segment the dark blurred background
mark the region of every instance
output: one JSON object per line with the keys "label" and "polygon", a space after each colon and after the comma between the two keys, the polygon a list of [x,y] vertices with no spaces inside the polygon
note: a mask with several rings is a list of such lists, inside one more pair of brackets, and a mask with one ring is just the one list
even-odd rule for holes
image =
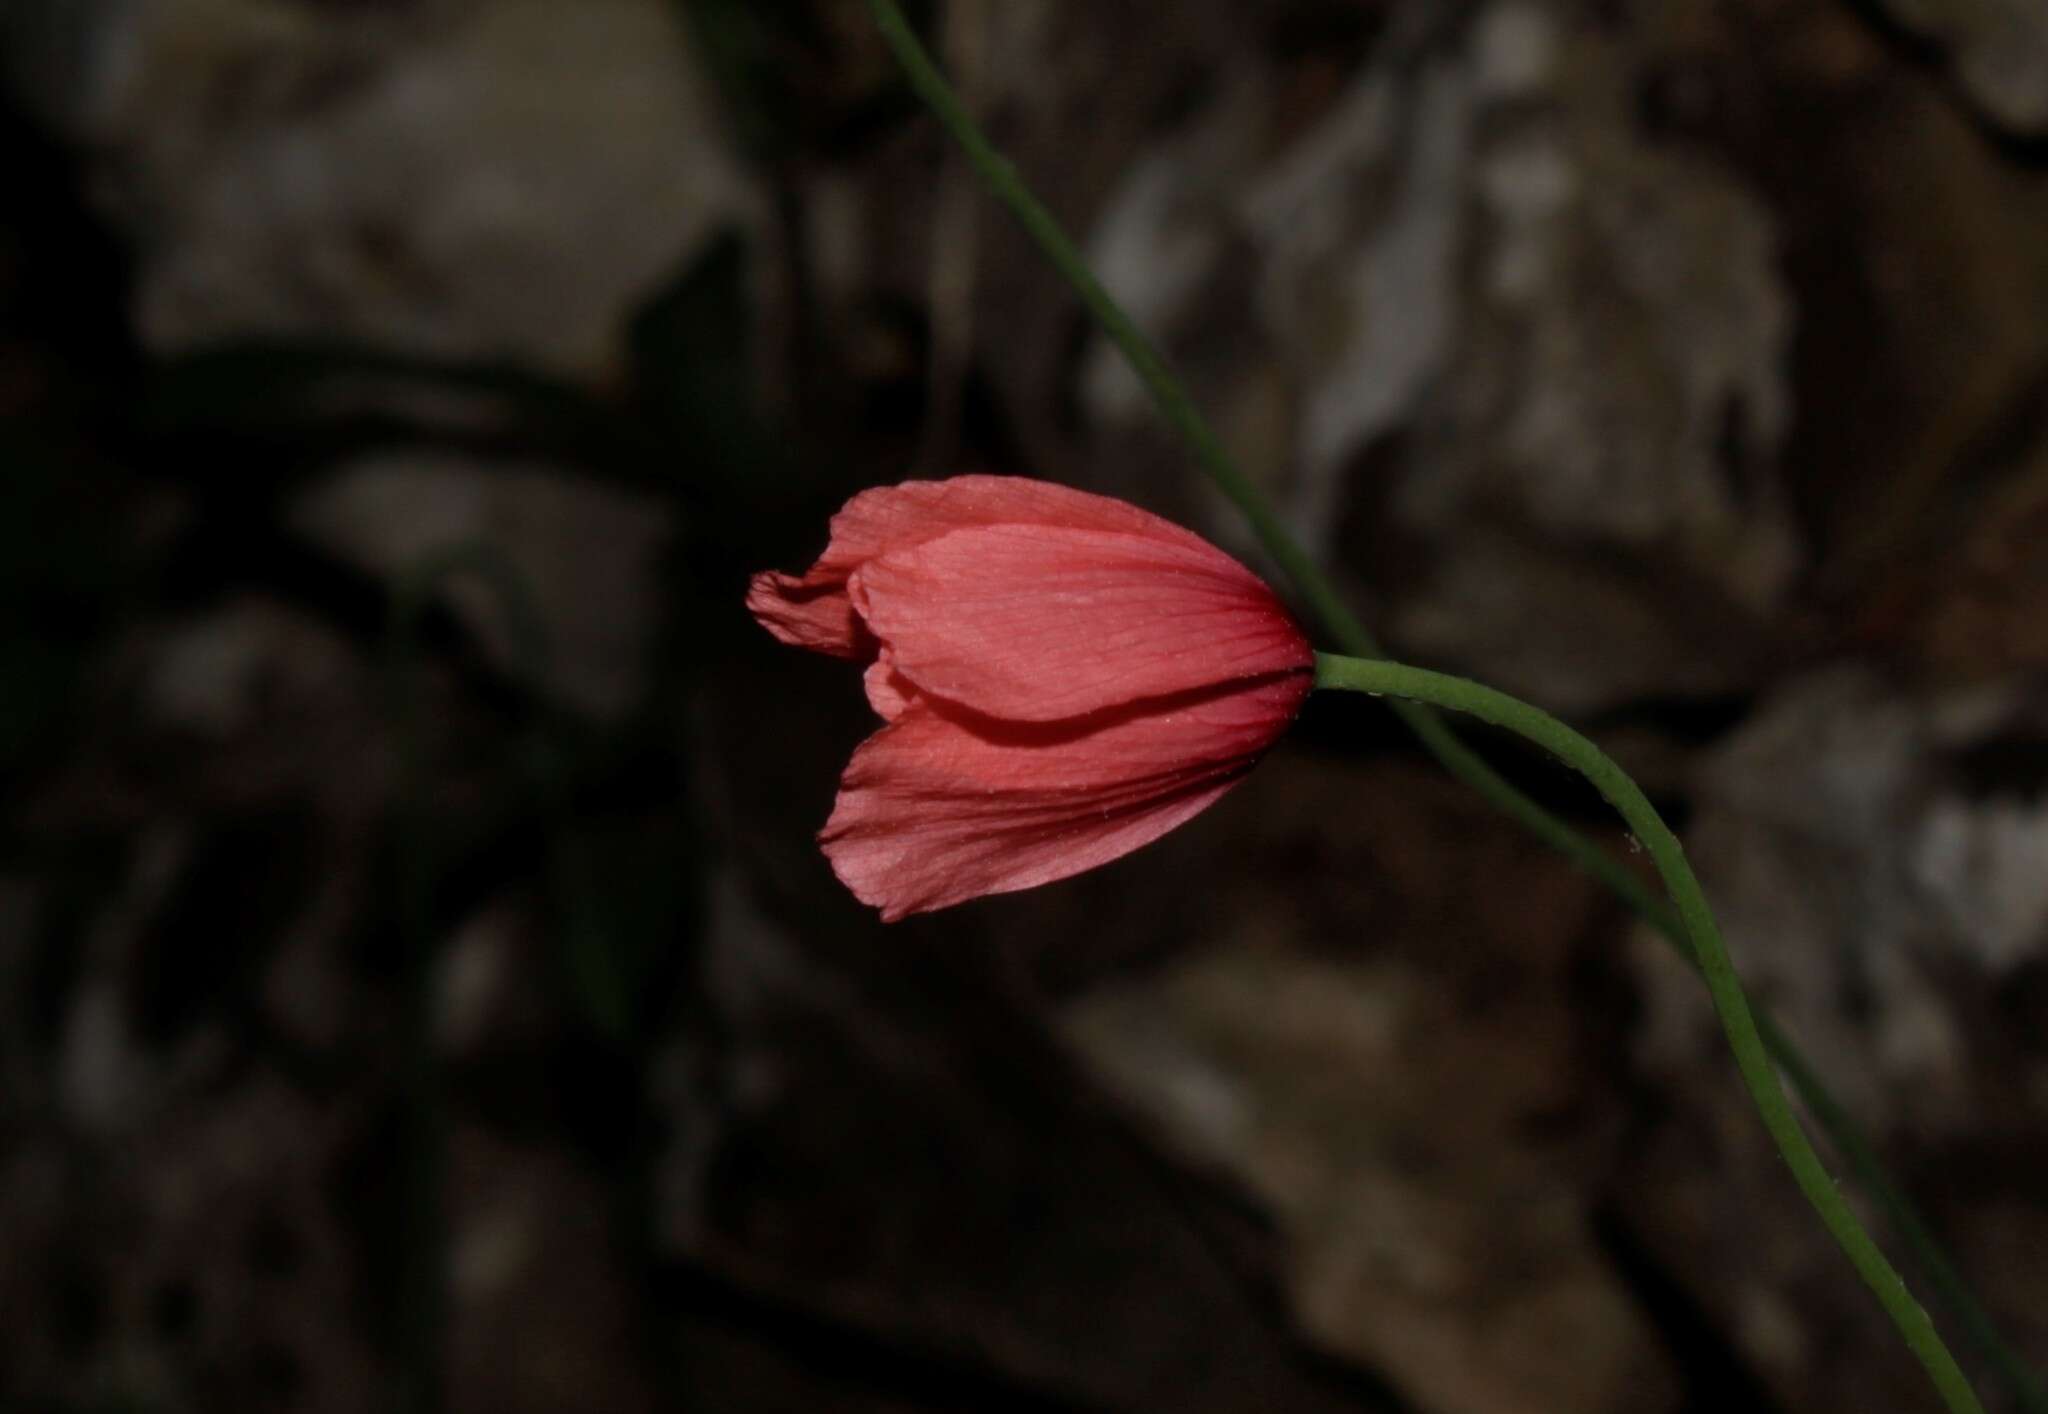
{"label": "dark blurred background", "polygon": [[[807,565],[833,508],[858,487],[969,470],[1035,475],[1131,498],[1259,561],[1108,348],[914,104],[856,0],[3,0],[0,43],[0,1407],[37,1411],[1446,1411],[1922,1410],[1932,1396],[1769,1152],[1693,978],[1619,907],[1442,776],[1370,701],[1319,702],[1245,786],[1190,828],[1093,876],[885,929],[837,887],[811,840],[869,714],[847,666],[777,648],[739,607],[749,570]],[[972,103],[1189,379],[1233,449],[1402,656],[1485,678],[1570,716],[1623,757],[1685,833],[1747,975],[1836,1083],[2018,1349],[2048,1362],[2048,12],[2029,0],[950,0],[912,9]],[[1627,841],[1559,769],[1488,740],[1515,780],[1619,849]]]}

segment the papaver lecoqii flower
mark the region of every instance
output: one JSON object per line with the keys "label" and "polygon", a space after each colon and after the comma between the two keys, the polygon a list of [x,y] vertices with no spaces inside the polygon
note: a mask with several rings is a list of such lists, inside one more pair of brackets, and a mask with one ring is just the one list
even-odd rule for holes
{"label": "papaver lecoqii flower", "polygon": [[1060,879],[1124,856],[1201,812],[1237,783],[1294,718],[1312,683],[1313,651],[1293,619],[1257,575],[1192,533],[1126,503],[1026,478],[968,476],[864,491],[833,517],[829,547],[805,576],[765,573],[753,578],[747,606],[783,642],[866,662],[867,698],[887,723],[853,753],[820,843],[841,880],[888,920]]}

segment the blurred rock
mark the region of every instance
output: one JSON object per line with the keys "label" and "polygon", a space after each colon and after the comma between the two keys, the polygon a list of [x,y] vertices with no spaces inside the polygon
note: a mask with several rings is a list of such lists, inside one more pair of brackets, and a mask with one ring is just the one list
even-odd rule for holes
{"label": "blurred rock", "polygon": [[502,667],[517,678],[540,672],[545,680],[531,685],[588,712],[614,717],[639,701],[650,638],[662,612],[655,569],[669,534],[668,512],[654,499],[575,479],[545,468],[498,466],[440,456],[421,455],[365,460],[299,499],[292,516],[311,538],[395,585],[445,554],[480,549],[501,559],[546,635],[547,662],[529,663],[496,582],[474,572],[456,571],[435,588],[483,639]]}
{"label": "blurred rock", "polygon": [[0,1168],[0,1233],[11,1256],[0,1278],[0,1309],[9,1315],[9,1390],[48,1407],[277,1408],[336,1414],[375,1406],[383,1365],[350,1313],[365,1258],[331,1216],[328,1195],[336,1164],[356,1131],[352,1106],[314,1103],[273,1075],[257,1071],[204,1095],[192,1087],[158,1097],[147,1115],[112,1145],[81,1152],[45,1145],[8,1153]]}
{"label": "blurred rock", "polygon": [[660,1165],[661,1257],[702,1269],[756,1307],[835,1327],[882,1350],[906,1350],[979,1381],[934,1407],[984,1407],[989,1390],[1041,1391],[1084,1407],[1331,1414],[1383,1405],[1303,1367],[1287,1323],[1269,1318],[1265,1245],[1244,1240],[1219,1197],[1169,1172],[1114,1119],[1013,996],[989,989],[977,966],[950,968],[901,932],[850,974],[728,888],[703,961],[704,1016],[665,1057],[658,1085],[675,1136]]}
{"label": "blurred rock", "polygon": [[[1240,428],[1261,367],[1282,369],[1283,431],[1262,443],[1232,437],[1263,479],[1290,463],[1290,517],[1324,551],[1374,556],[1366,575],[1391,597],[1391,633],[1408,649],[1463,665],[1559,706],[1585,711],[1643,695],[1728,692],[1755,678],[1756,618],[1778,606],[1803,557],[1774,459],[1791,417],[1786,367],[1793,319],[1767,207],[1724,167],[1637,139],[1625,118],[1646,57],[1534,0],[1495,0],[1463,22],[1413,11],[1315,123],[1272,151],[1246,143],[1285,92],[1273,75],[1240,80],[1135,167],[1092,237],[1109,285],[1170,340],[1207,347],[1227,338],[1270,357],[1195,363],[1227,430]],[[1091,354],[1083,386],[1099,417],[1133,418],[1143,406],[1135,384],[1103,347]],[[1395,580],[1377,546],[1398,537],[1430,556],[1426,571]],[[1246,305],[1221,293],[1253,259],[1256,296]],[[1380,513],[1353,544],[1338,544],[1357,505]],[[1650,651],[1608,651],[1617,639]]]}
{"label": "blurred rock", "polygon": [[1290,1288],[1301,1322],[1320,1343],[1383,1370],[1422,1407],[1473,1414],[1677,1409],[1677,1390],[1659,1367],[1647,1330],[1592,1240],[1572,1170],[1511,1137],[1513,1125],[1558,1100],[1539,1057],[1520,1056],[1486,1088],[1465,1088],[1473,1055],[1400,967],[1348,966],[1228,948],[1194,958],[1143,986],[1112,988],[1076,1008],[1073,1034],[1121,1091],[1156,1117],[1182,1142],[1239,1178],[1272,1209],[1288,1240]]}
{"label": "blurred rock", "polygon": [[198,737],[215,746],[230,743],[281,718],[299,718],[361,687],[355,655],[318,621],[270,599],[250,598],[231,602],[188,621],[163,626],[152,637],[141,684],[141,708],[153,726]]}
{"label": "blurred rock", "polygon": [[461,1216],[450,1240],[449,1406],[462,1414],[539,1414],[571,1408],[633,1414],[661,1407],[640,1354],[630,1267],[613,1259],[614,1212],[606,1185],[555,1150],[506,1142],[481,1128],[467,1127],[453,1135],[450,1155],[451,1210]]}
{"label": "blurred rock", "polygon": [[[1361,71],[1312,126],[1276,150],[1257,141],[1286,97],[1281,75],[1247,65],[1215,101],[1134,167],[1097,222],[1089,247],[1106,285],[1156,337],[1192,341],[1198,314],[1214,322],[1257,321],[1238,337],[1268,342],[1289,376],[1290,425],[1277,445],[1240,448],[1263,481],[1276,479],[1278,468],[1259,461],[1296,462],[1289,514],[1303,534],[1326,545],[1333,530],[1334,478],[1350,452],[1408,417],[1442,363],[1456,299],[1453,270],[1464,213],[1459,181],[1468,146],[1471,103],[1458,70],[1436,62],[1421,81],[1404,77],[1404,54]],[[1118,421],[1150,415],[1140,386],[1112,347],[1098,341],[1084,372],[1084,390],[1097,416]],[[1244,276],[1234,256],[1256,257],[1254,298],[1246,306],[1218,298],[1210,285]],[[1236,359],[1215,378],[1226,403],[1249,360]]]}
{"label": "blurred rock", "polygon": [[[2015,687],[1912,692],[1867,670],[1843,667],[1792,680],[1701,766],[1688,846],[1743,974],[1756,994],[1769,1002],[1864,1123],[1926,1136],[1960,1134],[1985,1120],[1973,1071],[1994,1046],[1995,1014],[1983,1014],[1985,991],[2048,954],[2048,798],[2037,775],[2020,768],[2048,737],[2048,700]],[[1646,1052],[1661,1069],[1688,1063],[1722,1043],[1698,988],[1651,960],[1643,982],[1657,1002],[1647,1015]]]}
{"label": "blurred rock", "polygon": [[245,337],[351,339],[415,353],[515,360],[588,378],[615,366],[626,316],[723,227],[751,219],[753,188],[729,153],[675,7],[660,0],[430,0],[380,7],[282,5],[250,0],[150,0],[77,9],[67,0],[31,0],[17,25],[42,37],[38,77],[78,139],[98,154],[97,183],[133,236],[141,262],[137,315],[147,344],[168,351]]}
{"label": "blurred rock", "polygon": [[165,1096],[167,1078],[137,1034],[133,991],[137,957],[147,946],[163,909],[192,853],[192,830],[183,822],[165,822],[137,839],[119,888],[98,903],[82,939],[87,980],[67,1000],[59,1044],[49,1059],[51,1099],[67,1127],[97,1139],[117,1139],[148,1122]]}
{"label": "blurred rock", "polygon": [[114,56],[99,47],[110,26],[117,23],[125,0],[19,0],[0,9],[0,81],[21,105],[56,126],[77,133],[105,111]]}
{"label": "blurred rock", "polygon": [[542,972],[534,964],[530,910],[519,900],[501,897],[458,926],[445,943],[436,962],[434,1031],[437,1043],[453,1060],[469,1059],[491,1044],[531,1045],[537,1030],[536,1013],[545,1014],[536,992]]}
{"label": "blurred rock", "polygon": [[1484,523],[1459,532],[1417,596],[1398,607],[1392,637],[1409,653],[1469,665],[1484,678],[1559,712],[1584,713],[1648,698],[1710,697],[1748,684],[1766,661],[1770,646],[1758,638],[1754,621],[1712,596],[1686,597],[1684,580],[1661,586],[1646,581],[1634,561],[1620,562]]}
{"label": "blurred rock", "polygon": [[[1470,48],[1487,104],[1466,179],[1474,207],[1461,340],[1436,399],[1422,410],[1387,505],[1438,556],[1426,582],[1397,605],[1392,634],[1415,651],[1465,664],[1554,705],[1584,711],[1634,696],[1725,691],[1749,678],[1759,635],[1744,619],[1777,605],[1800,561],[1789,503],[1775,477],[1774,456],[1790,417],[1785,374],[1792,318],[1766,207],[1724,168],[1637,139],[1622,120],[1642,58],[1625,46],[1572,30],[1543,6],[1504,0],[1483,12]],[[1722,621],[1721,632],[1699,632],[1689,605]]]}
{"label": "blurred rock", "polygon": [[2014,135],[2031,138],[2048,137],[2048,10],[2031,0],[1878,0],[1879,7],[1891,20],[1940,46],[1964,93],[1992,123]]}
{"label": "blurred rock", "polygon": [[[1872,585],[1859,611],[1856,628],[1865,637],[1903,641],[1916,662],[1941,680],[1983,682],[2048,671],[2048,560],[2040,548],[2048,542],[2048,428],[2043,429],[2008,460],[2000,457],[1961,507],[1917,520],[1912,553]],[[2047,403],[2031,398],[2017,404],[2022,416]]]}
{"label": "blurred rock", "polygon": [[[1118,977],[1086,992],[1067,1008],[1068,1031],[1100,1074],[1182,1152],[1242,1184],[1271,1215],[1284,1240],[1286,1285],[1297,1317],[1320,1345],[1383,1371],[1417,1406],[1448,1411],[1645,1411],[1678,1408],[1679,1393],[1636,1298],[1612,1267],[1586,1207],[1586,1173],[1600,1169],[1613,1134],[1583,1090],[1574,956],[1597,911],[1587,884],[1489,821],[1476,798],[1401,769],[1273,760],[1263,766],[1234,807],[1252,813],[1211,845],[1235,859],[1237,884],[1207,901],[1205,944],[1139,976]],[[1334,886],[1346,899],[1343,916],[1373,921],[1357,938],[1324,928]],[[1434,854],[1426,840],[1457,832],[1466,852],[1458,862]],[[1222,879],[1220,861],[1196,861],[1195,877]]]}
{"label": "blurred rock", "polygon": [[[1728,4],[1653,7],[1643,12],[1632,116],[1661,150],[1724,162],[1766,197],[1787,285],[1799,309],[1789,355],[1795,409],[1772,475],[1790,489],[1810,561],[1799,599],[1878,599],[1859,642],[1883,655],[1895,651],[1904,620],[1940,599],[1953,627],[2002,653],[2005,663],[1966,660],[1969,650],[1942,654],[1944,674],[2010,671],[2029,650],[2025,608],[1983,602],[1995,593],[1978,573],[2008,559],[2026,582],[2025,523],[2000,520],[2041,464],[2039,412],[2048,353],[2048,183],[1961,111],[1954,90],[1857,6],[1738,0]],[[1976,541],[1967,560],[1957,554],[1965,537]]]}

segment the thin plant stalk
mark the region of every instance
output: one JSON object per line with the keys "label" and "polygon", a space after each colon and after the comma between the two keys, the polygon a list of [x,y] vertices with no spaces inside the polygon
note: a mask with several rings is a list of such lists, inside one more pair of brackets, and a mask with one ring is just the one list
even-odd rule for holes
{"label": "thin plant stalk", "polygon": [[[874,19],[915,91],[971,161],[998,200],[1009,209],[1137,374],[1167,421],[1187,441],[1201,469],[1236,507],[1331,641],[1356,658],[1383,657],[1377,641],[1231,458],[1182,385],[1144,335],[1090,271],[1079,251],[1009,162],[988,142],[938,71],[894,0],[868,0]],[[1871,1143],[1803,1055],[1766,1012],[1756,1019],[1764,1042],[1865,1193],[1884,1210],[1889,1223],[2026,1414],[2048,1414],[2048,1390],[2012,1349],[1903,1192],[1884,1170]],[[1700,970],[1677,913],[1604,848],[1509,783],[1460,737],[1438,712],[1421,702],[1400,699],[1389,705],[1440,764],[1544,843],[1600,882],[1665,937],[1696,970]]]}
{"label": "thin plant stalk", "polygon": [[1316,686],[1400,698],[1468,714],[1534,742],[1585,777],[1616,810],[1648,852],[1674,903],[1746,1086],[1763,1121],[1805,1197],[1892,1320],[1953,1414],[1983,1414],[1980,1402],[1925,1311],[1857,1219],[1798,1124],[1780,1082],[1704,894],[1677,839],[1633,780],[1596,744],[1555,717],[1506,694],[1471,681],[1387,661],[1318,654]]}

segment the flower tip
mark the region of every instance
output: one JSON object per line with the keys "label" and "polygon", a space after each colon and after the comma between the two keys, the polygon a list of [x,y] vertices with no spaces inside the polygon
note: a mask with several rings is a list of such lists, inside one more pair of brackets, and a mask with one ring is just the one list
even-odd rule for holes
{"label": "flower tip", "polygon": [[776,571],[762,571],[751,576],[744,601],[746,609],[774,637],[785,644],[842,657],[859,657],[862,650],[862,636],[842,579],[814,574],[800,577]]}
{"label": "flower tip", "polygon": [[772,634],[787,641],[779,626],[783,618],[787,589],[794,587],[795,582],[792,577],[777,571],[760,571],[750,576],[744,602],[746,609]]}
{"label": "flower tip", "polygon": [[892,924],[919,912],[931,911],[932,904],[920,905],[907,901],[899,892],[890,890],[888,879],[874,869],[861,851],[846,849],[830,822],[814,835],[835,877],[860,903],[878,911],[881,923]]}
{"label": "flower tip", "polygon": [[773,632],[772,621],[781,599],[781,582],[790,578],[779,571],[760,571],[750,576],[744,602],[746,609]]}

